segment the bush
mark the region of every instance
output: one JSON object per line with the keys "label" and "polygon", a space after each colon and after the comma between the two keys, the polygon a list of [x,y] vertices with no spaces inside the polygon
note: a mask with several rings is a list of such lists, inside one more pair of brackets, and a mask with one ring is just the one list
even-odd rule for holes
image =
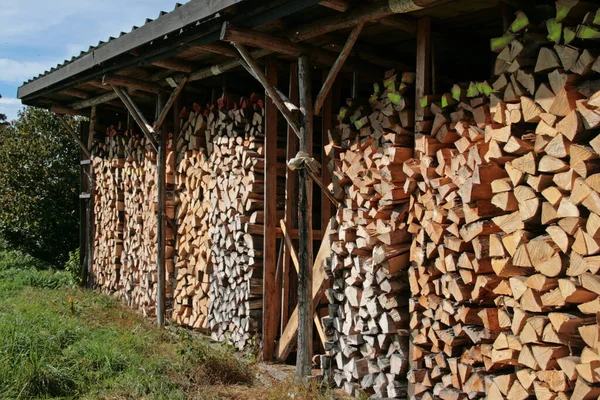
{"label": "bush", "polygon": [[80,256],[79,247],[77,249],[69,253],[69,257],[64,267],[65,271],[69,273],[72,276],[73,280],[79,284],[82,280],[80,260]]}

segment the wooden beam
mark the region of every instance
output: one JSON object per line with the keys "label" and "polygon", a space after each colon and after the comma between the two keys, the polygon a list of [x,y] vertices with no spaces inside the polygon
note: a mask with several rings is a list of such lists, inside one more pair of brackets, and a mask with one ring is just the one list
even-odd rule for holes
{"label": "wooden beam", "polygon": [[[299,205],[298,209],[299,231],[299,252],[300,270],[298,278],[299,283],[298,294],[298,344],[296,366],[296,377],[303,378],[311,375],[312,341],[312,317],[314,309],[312,307],[312,265],[313,261],[312,242],[312,183],[309,177],[309,172],[307,168],[301,168],[299,172]],[[308,56],[299,57],[298,67],[299,85],[299,101],[303,116],[301,121],[300,150],[312,155],[313,140],[312,136],[313,118],[311,87],[310,64]]]}
{"label": "wooden beam", "polygon": [[[277,225],[276,215],[277,211],[277,151],[278,133],[277,124],[278,114],[277,107],[272,100],[267,100],[265,106],[265,150],[264,159],[265,163],[264,186],[264,216],[263,279],[263,361],[269,361],[273,359],[275,343],[278,329],[280,307],[272,305],[279,304],[280,286],[277,282],[276,272],[277,266],[276,236],[272,234],[275,230]],[[266,61],[265,75],[268,84],[272,87],[277,86],[277,67],[274,57],[270,56]]]}
{"label": "wooden beam", "polygon": [[[258,31],[234,27],[226,22],[223,25],[221,33],[221,40],[233,42],[249,46],[268,49],[277,53],[288,55],[294,57],[298,57],[304,54],[309,55],[314,62],[329,66],[335,65],[339,58],[339,54],[321,47],[305,43],[294,43],[287,39],[274,36]],[[368,74],[379,74],[383,72],[381,68],[370,63],[356,58],[349,57],[350,54],[345,54],[345,60],[348,68],[359,70]]]}
{"label": "wooden beam", "polygon": [[[294,248],[292,243],[291,238],[288,233],[288,230],[284,220],[280,220],[280,225],[286,247],[290,254],[293,265],[298,273],[300,271],[299,262],[297,254]],[[314,322],[318,332],[320,338],[323,346],[327,340],[324,331],[323,332],[321,321],[317,312],[314,312]]]}
{"label": "wooden beam", "polygon": [[108,74],[103,76],[102,81],[103,85],[120,86],[132,89],[136,89],[156,94],[165,92],[165,90],[159,85],[155,83],[133,78],[117,75],[112,74]]}
{"label": "wooden beam", "polygon": [[85,91],[73,88],[68,88],[70,89],[65,89],[59,92],[59,94],[63,94],[66,95],[83,99],[88,99],[92,97],[92,94],[89,93]]}
{"label": "wooden beam", "polygon": [[382,25],[394,28],[398,30],[413,34],[417,32],[417,24],[415,19],[409,16],[401,15],[390,15],[390,16],[379,19],[378,23]]}
{"label": "wooden beam", "polygon": [[[157,300],[157,325],[162,328],[165,323],[165,317],[166,313],[165,304],[166,275],[165,264],[166,234],[166,221],[165,217],[166,195],[166,170],[167,140],[168,132],[163,128],[159,129],[160,138],[158,152],[158,160],[157,165],[158,197],[157,201],[158,205],[157,220],[158,227],[157,232]],[[157,101],[157,110],[166,108],[165,105],[164,94],[159,94]]]}
{"label": "wooden beam", "polygon": [[[331,161],[331,158],[324,149],[329,144],[328,135],[329,131],[333,128],[333,112],[332,107],[333,99],[332,92],[339,89],[339,85],[336,84],[332,90],[330,90],[323,103],[321,124],[322,128],[321,130],[322,134],[321,153],[322,167],[321,174],[322,184],[326,187],[326,191],[322,191],[321,202],[321,231],[324,231],[326,225],[330,219],[332,214],[332,208],[327,195],[330,194],[329,185],[332,179],[332,174],[329,169],[329,165]],[[329,75],[326,70],[321,73],[323,74],[323,80]]]}
{"label": "wooden beam", "polygon": [[63,127],[72,137],[79,145],[83,152],[86,154],[88,158],[91,158],[91,154],[87,147],[85,145],[68,123],[65,118],[63,114],[57,114],[57,117]]}
{"label": "wooden beam", "polygon": [[256,62],[252,57],[244,45],[232,42],[233,45],[238,51],[253,73],[255,77],[261,84],[269,96],[273,101],[288,123],[293,129],[296,134],[300,137],[300,129],[295,117],[275,90],[272,85],[269,84],[264,74]]}
{"label": "wooden beam", "polygon": [[417,45],[416,74],[416,98],[415,117],[416,121],[423,121],[424,117],[424,110],[420,103],[420,100],[424,95],[429,94],[431,86],[431,21],[430,17],[423,17],[418,20]]}
{"label": "wooden beam", "polygon": [[176,71],[190,74],[193,71],[194,67],[191,63],[181,60],[174,58],[165,59],[153,62],[152,65],[156,66],[173,71]]}
{"label": "wooden beam", "polygon": [[387,0],[358,7],[341,14],[326,18],[320,19],[311,23],[305,23],[289,30],[288,37],[295,42],[302,41],[322,35],[330,32],[352,27],[362,22],[373,22],[394,14],[400,14],[419,10],[447,2],[449,0]]}
{"label": "wooden beam", "polygon": [[65,106],[52,102],[49,109],[53,113],[62,115],[83,116],[89,116],[89,112],[88,112],[81,110],[77,110],[70,107]]}
{"label": "wooden beam", "polygon": [[[294,273],[291,268],[291,257],[290,250],[286,250],[284,255],[282,303],[281,332],[286,327],[289,320],[290,304],[294,299],[294,295],[297,291],[297,280]],[[286,187],[285,222],[292,228],[297,227],[297,199],[297,180],[295,172],[286,168]],[[289,100],[295,104],[298,103],[298,65],[294,63],[290,65],[290,69]],[[296,156],[298,138],[292,128],[288,124],[287,129],[287,140],[286,159],[289,160]]]}
{"label": "wooden beam", "polygon": [[347,1],[341,0],[325,0],[327,1],[322,1],[319,3],[320,5],[340,12],[344,12],[348,10],[350,6]]}
{"label": "wooden beam", "polygon": [[[321,299],[326,288],[326,283],[329,279],[326,270],[327,267],[326,262],[327,258],[331,256],[331,252],[329,236],[331,235],[331,228],[329,222],[323,235],[323,239],[312,269],[312,298],[311,305],[313,313]],[[298,319],[299,311],[298,305],[294,310],[277,345],[275,354],[278,361],[282,362],[286,360],[290,353],[293,351],[298,339],[299,321]]]}
{"label": "wooden beam", "polygon": [[159,115],[157,121],[155,122],[154,129],[157,131],[159,131],[162,125],[176,100],[188,81],[188,77],[184,77],[179,83],[176,89],[172,92],[170,96]]}
{"label": "wooden beam", "polygon": [[135,104],[130,97],[126,91],[121,89],[119,86],[111,86],[117,95],[122,101],[132,117],[140,128],[156,152],[158,153],[158,149],[156,146],[155,140],[156,134],[153,128],[147,121],[143,114]]}
{"label": "wooden beam", "polygon": [[97,107],[92,105],[91,110],[89,125],[88,142],[87,148],[91,150],[92,148],[95,131],[97,115]]}
{"label": "wooden beam", "polygon": [[290,235],[285,221],[280,219],[280,228],[282,232],[284,240],[291,258],[292,264],[295,268],[298,273],[299,271],[299,262],[297,254],[293,245],[292,240]]}
{"label": "wooden beam", "polygon": [[232,57],[237,57],[237,52],[229,46],[222,43],[213,43],[200,46],[193,46],[205,51],[225,56]]}
{"label": "wooden beam", "polygon": [[71,108],[78,110],[90,107],[108,102],[113,100],[118,99],[118,95],[114,92],[108,92],[102,95],[92,98],[81,101],[75,102],[70,105]]}
{"label": "wooden beam", "polygon": [[[228,71],[236,68],[241,66],[240,59],[227,60],[228,61],[205,68],[194,72],[190,74],[189,79],[190,82],[205,79],[209,77],[216,76]],[[250,53],[251,57],[256,60],[264,57],[268,55],[273,53],[273,51],[268,49],[260,49]]]}
{"label": "wooden beam", "polygon": [[349,36],[345,45],[334,64],[330,70],[315,101],[314,108],[314,113],[319,116],[325,100],[328,96],[338,74],[343,66],[361,32],[365,22],[361,22],[355,26]]}

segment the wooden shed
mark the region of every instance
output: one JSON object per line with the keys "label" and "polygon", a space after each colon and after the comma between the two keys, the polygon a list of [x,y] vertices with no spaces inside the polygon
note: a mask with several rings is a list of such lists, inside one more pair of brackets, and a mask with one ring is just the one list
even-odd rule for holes
{"label": "wooden shed", "polygon": [[298,376],[308,375],[315,361],[335,384],[354,394],[362,390],[376,397],[431,399],[559,397],[592,398],[600,392],[598,373],[598,280],[600,244],[600,191],[596,129],[600,125],[597,47],[600,17],[593,1],[399,0],[192,0],[116,38],[112,37],[22,85],[17,95],[27,105],[46,108],[56,113],[90,117],[78,132],[70,132],[82,148],[82,230],[83,268],[88,286],[113,294],[145,314],[211,333],[213,339],[240,347],[257,346],[263,361],[296,362]]}

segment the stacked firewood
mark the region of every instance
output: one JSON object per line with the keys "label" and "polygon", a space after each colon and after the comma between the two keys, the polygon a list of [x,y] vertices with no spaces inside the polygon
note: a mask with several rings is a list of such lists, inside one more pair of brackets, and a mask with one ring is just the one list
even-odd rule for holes
{"label": "stacked firewood", "polygon": [[143,185],[144,179],[142,167],[146,156],[143,144],[145,139],[133,136],[121,139],[124,144],[125,161],[123,173],[124,189],[124,217],[123,252],[121,258],[122,267],[121,272],[122,296],[124,300],[130,307],[138,308],[141,302],[139,295],[140,269],[146,258],[140,238],[144,236],[143,213],[143,204],[145,200],[143,193]]}
{"label": "stacked firewood", "polygon": [[409,275],[412,298],[409,303],[413,368],[408,374],[417,399],[460,399],[464,398],[525,399],[531,396],[547,399],[591,399],[600,396],[600,364],[599,327],[596,314],[600,311],[600,223],[600,139],[597,135],[600,124],[600,93],[596,93],[600,60],[589,39],[599,30],[598,4],[563,0],[556,2],[556,16],[544,22],[533,22],[521,11],[505,36],[492,41],[492,49],[498,52],[495,81],[453,86],[452,93],[422,98],[427,120],[417,122],[416,158],[404,164],[406,174],[417,183],[408,219],[409,231],[414,234]]}
{"label": "stacked firewood", "polygon": [[335,217],[336,230],[331,236],[333,255],[330,268],[334,278],[333,288],[327,291],[330,315],[322,320],[328,337],[329,363],[333,368],[333,380],[351,394],[363,389],[379,398],[406,396],[408,363],[408,276],[410,241],[412,237],[405,224],[410,194],[404,188],[407,177],[403,170],[403,162],[413,157],[413,143],[414,110],[409,104],[414,95],[414,74],[399,74],[389,70],[382,85],[375,85],[375,92],[367,104],[359,104],[353,99],[340,112],[339,125],[333,134],[327,150],[335,152],[332,188],[335,196],[344,204]]}
{"label": "stacked firewood", "polygon": [[95,176],[94,215],[94,247],[92,274],[94,286],[107,293],[113,293],[120,288],[121,255],[123,248],[123,213],[124,209],[123,194],[121,190],[122,185],[123,149],[118,143],[107,137],[104,142],[97,142],[94,150],[93,167]]}
{"label": "stacked firewood", "polygon": [[210,300],[208,322],[214,340],[227,342],[241,349],[260,331],[262,313],[262,284],[263,208],[264,144],[263,121],[264,113],[262,102],[253,97],[249,100],[241,100],[240,107],[226,107],[223,103],[208,112],[206,118],[206,135],[209,155],[206,182],[204,190],[209,203],[209,232],[211,244],[212,273],[210,277]]}
{"label": "stacked firewood", "polygon": [[174,311],[172,317],[179,324],[195,328],[207,328],[211,262],[211,243],[209,233],[209,217],[210,202],[205,193],[208,171],[205,134],[207,125],[205,115],[198,108],[190,112],[182,127],[176,146],[177,151],[175,187],[177,192],[178,204],[176,213],[177,223],[177,256],[174,298]]}

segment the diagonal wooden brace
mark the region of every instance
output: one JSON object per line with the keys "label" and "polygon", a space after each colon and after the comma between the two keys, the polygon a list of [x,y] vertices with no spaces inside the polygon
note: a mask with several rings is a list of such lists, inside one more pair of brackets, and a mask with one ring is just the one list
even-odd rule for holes
{"label": "diagonal wooden brace", "polygon": [[[288,232],[287,226],[284,220],[280,220],[280,225],[283,235],[285,244],[288,249],[293,264],[297,272],[299,272],[299,262],[298,258],[297,253],[294,247]],[[314,316],[314,321],[318,331],[323,346],[327,340],[324,331],[323,331],[321,322],[318,314],[315,311]]]}
{"label": "diagonal wooden brace", "polygon": [[64,116],[64,115],[57,114],[57,116],[61,124],[79,145],[84,153],[88,156],[89,159],[91,159],[91,154],[89,149],[88,149],[77,135],[75,131],[69,126]]}
{"label": "diagonal wooden brace", "polygon": [[118,86],[111,85],[114,91],[121,100],[144,134],[149,141],[156,153],[158,153],[158,149],[156,145],[155,140],[156,134],[153,127],[147,121],[139,109],[135,104],[127,92],[123,90]]}
{"label": "diagonal wooden brace", "polygon": [[154,130],[159,131],[169,112],[176,100],[179,95],[188,81],[189,77],[183,77],[179,83],[177,87],[170,96],[162,110],[157,120],[154,125]]}
{"label": "diagonal wooden brace", "polygon": [[301,135],[299,125],[296,119],[281,97],[273,87],[273,86],[268,83],[267,79],[262,70],[257,63],[252,57],[244,45],[232,42],[232,45],[236,48],[247,65],[253,73],[252,74],[261,84],[270,98],[272,99],[278,109],[283,115],[298,137]]}
{"label": "diagonal wooden brace", "polygon": [[314,106],[314,114],[318,116],[339,72],[342,68],[345,62],[349,56],[352,49],[361,32],[365,22],[361,22],[354,27],[348,38],[346,43],[334,64],[331,68],[315,101]]}

